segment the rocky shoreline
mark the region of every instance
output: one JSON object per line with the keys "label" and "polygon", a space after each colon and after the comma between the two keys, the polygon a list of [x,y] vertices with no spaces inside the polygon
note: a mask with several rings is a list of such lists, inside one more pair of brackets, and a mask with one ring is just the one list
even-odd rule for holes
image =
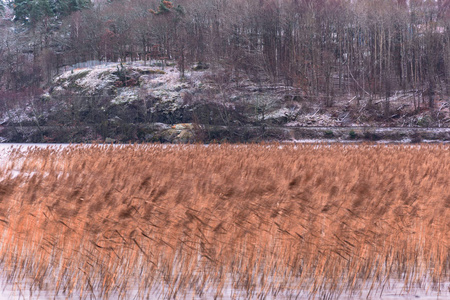
{"label": "rocky shoreline", "polygon": [[67,71],[55,77],[43,94],[29,102],[0,113],[0,142],[25,143],[72,143],[109,142],[126,143],[130,142],[197,143],[224,142],[236,143],[270,141],[320,140],[329,141],[372,141],[417,142],[424,141],[445,142],[450,140],[450,99],[443,96],[436,102],[437,106],[431,109],[424,106],[416,107],[419,102],[416,93],[394,93],[389,100],[389,111],[385,106],[385,99],[364,98],[348,95],[336,95],[332,106],[325,105],[320,95],[313,98],[300,88],[255,83],[244,77],[238,82],[232,80],[224,70],[203,68],[192,68],[183,79],[174,63],[165,64],[134,62],[125,64],[117,63]]}
{"label": "rocky shoreline", "polygon": [[[85,143],[100,142],[112,143],[135,142],[152,143],[156,142],[163,143],[196,143],[227,142],[234,143],[257,142],[272,142],[308,140],[312,141],[357,142],[367,141],[372,142],[383,141],[388,142],[407,143],[430,142],[450,142],[450,128],[416,128],[352,126],[340,127],[321,126],[317,127],[259,126],[220,126],[198,125],[188,123],[171,125],[160,123],[136,125],[134,129],[140,136],[135,140],[124,141],[113,137],[108,137],[104,139],[96,138],[96,128],[92,126],[74,126],[70,127],[46,126],[39,127],[35,126],[12,126],[0,127],[0,142],[11,143],[35,143],[39,142],[56,143]],[[57,138],[48,138],[52,136]]]}

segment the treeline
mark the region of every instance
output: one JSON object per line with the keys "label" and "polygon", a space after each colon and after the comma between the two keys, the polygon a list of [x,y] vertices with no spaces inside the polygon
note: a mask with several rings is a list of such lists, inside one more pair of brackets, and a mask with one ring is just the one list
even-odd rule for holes
{"label": "treeline", "polygon": [[327,106],[332,106],[335,97],[346,93],[361,97],[389,97],[396,91],[418,91],[427,96],[429,107],[433,106],[437,95],[448,95],[450,91],[450,0],[244,0],[195,0],[161,1],[135,0],[97,1],[69,0],[62,1],[40,0],[15,0],[9,5],[14,22],[14,30],[10,30],[5,21],[1,29],[0,64],[1,90],[18,90],[48,82],[61,67],[83,61],[98,60],[104,61],[166,59],[176,60],[182,74],[194,63],[213,67],[219,72],[226,72],[237,84],[244,77],[261,84],[269,82],[298,88],[308,95],[323,97]]}

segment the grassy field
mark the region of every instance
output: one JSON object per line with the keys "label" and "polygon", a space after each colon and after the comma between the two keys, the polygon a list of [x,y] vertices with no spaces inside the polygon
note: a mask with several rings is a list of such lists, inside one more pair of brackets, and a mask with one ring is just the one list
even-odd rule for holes
{"label": "grassy field", "polygon": [[450,146],[430,145],[407,146],[341,145],[271,145],[101,146],[72,146],[60,149],[36,148],[25,151],[13,151],[0,168],[0,267],[4,283],[20,290],[79,298],[151,298],[223,296],[227,298],[251,297],[258,298],[301,297],[334,298],[345,295],[379,297],[395,283],[402,294],[419,291],[450,295]]}

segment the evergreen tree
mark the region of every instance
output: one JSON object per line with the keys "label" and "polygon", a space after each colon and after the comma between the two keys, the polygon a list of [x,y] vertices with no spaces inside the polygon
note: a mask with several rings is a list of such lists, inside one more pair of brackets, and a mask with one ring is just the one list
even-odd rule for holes
{"label": "evergreen tree", "polygon": [[88,0],[66,0],[62,1],[55,1],[56,10],[59,16],[66,16],[71,14],[72,12],[84,9],[89,7],[90,5],[90,1]]}
{"label": "evergreen tree", "polygon": [[14,10],[14,20],[30,26],[35,26],[38,22],[44,18],[60,18],[66,16],[75,11],[87,8],[90,4],[90,0],[15,0],[11,3]]}
{"label": "evergreen tree", "polygon": [[170,1],[166,0],[161,0],[158,9],[158,11],[150,10],[153,14],[158,15],[166,14],[170,12],[170,11],[173,7],[173,5]]}

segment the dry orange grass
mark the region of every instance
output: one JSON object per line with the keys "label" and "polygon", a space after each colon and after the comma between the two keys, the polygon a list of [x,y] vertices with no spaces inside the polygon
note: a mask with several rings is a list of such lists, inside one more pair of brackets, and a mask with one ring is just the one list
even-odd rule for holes
{"label": "dry orange grass", "polygon": [[[373,146],[277,145],[131,146],[76,146],[60,149],[34,149],[23,154],[19,151],[14,152],[9,163],[0,169],[0,233],[2,237],[0,252],[1,269],[7,282],[33,291],[46,290],[55,295],[107,298],[111,296],[125,298],[132,294],[139,298],[154,297],[205,296],[208,291],[217,297],[232,289],[234,296],[271,297],[303,295],[332,298],[366,289],[370,295],[379,294],[392,282],[400,283],[404,291],[431,283],[432,288],[443,290],[450,277],[450,153],[448,146]],[[12,169],[21,167],[19,175],[12,176]]]}

